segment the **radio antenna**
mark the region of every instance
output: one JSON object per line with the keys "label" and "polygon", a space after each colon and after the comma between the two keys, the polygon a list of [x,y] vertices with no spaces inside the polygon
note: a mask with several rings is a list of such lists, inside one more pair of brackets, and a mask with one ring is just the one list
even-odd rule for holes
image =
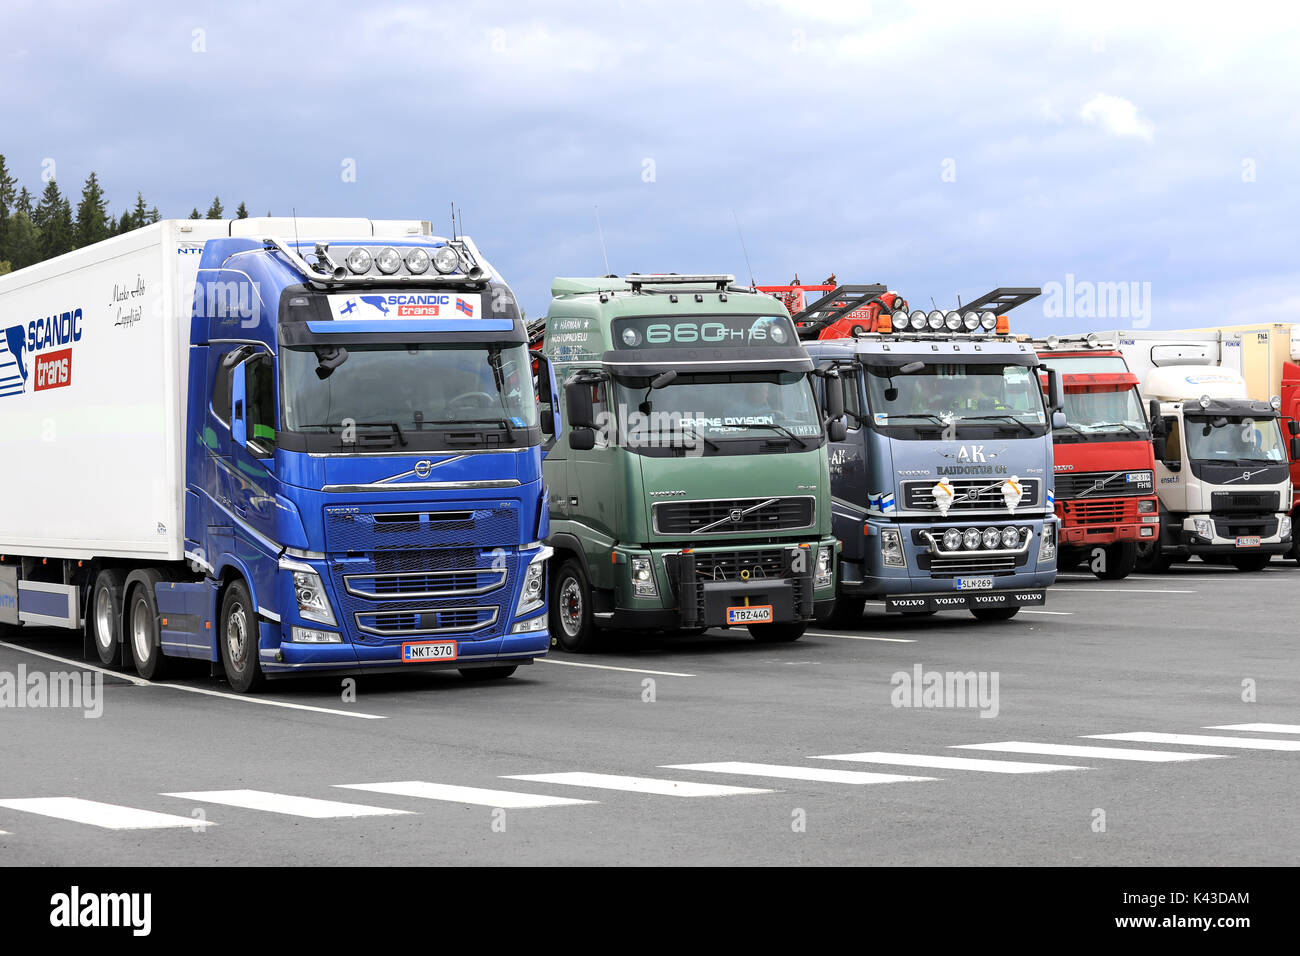
{"label": "radio antenna", "polygon": [[456,215],[454,201],[449,203],[451,212],[452,238],[454,241],[456,238]]}
{"label": "radio antenna", "polygon": [[295,235],[295,248],[301,255],[300,248],[300,242],[298,232],[298,227],[296,217],[296,207],[291,207],[291,211],[294,223]]}
{"label": "radio antenna", "polygon": [[599,209],[598,205],[594,205],[595,219],[598,231],[598,235],[607,276],[612,274],[609,263],[605,241],[603,235],[603,231],[599,215]]}
{"label": "radio antenna", "polygon": [[736,214],[734,208],[731,210],[733,218],[736,227],[742,250],[751,281],[751,288],[756,288],[756,281],[754,277],[742,231]]}

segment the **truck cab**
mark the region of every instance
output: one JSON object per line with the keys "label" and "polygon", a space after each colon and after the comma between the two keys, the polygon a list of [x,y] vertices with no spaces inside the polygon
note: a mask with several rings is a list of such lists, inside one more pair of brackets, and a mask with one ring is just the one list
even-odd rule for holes
{"label": "truck cab", "polygon": [[1057,372],[1049,371],[1049,401],[1038,386],[1039,358],[1030,345],[1010,338],[1006,312],[1039,294],[1037,289],[998,289],[959,311],[882,311],[867,331],[837,339],[820,338],[821,331],[888,293],[884,286],[840,286],[795,316],[813,360],[836,366],[848,425],[846,437],[830,446],[835,531],[842,543],[836,602],[828,620],[845,626],[859,621],[867,598],[883,600],[887,612],[924,615],[943,610],[967,610],[980,620],[1009,620],[1024,606],[1041,606],[1056,574],[1059,519],[1054,512],[1051,430],[1064,401]]}
{"label": "truck cab", "polygon": [[1044,391],[1048,387],[1046,370],[1053,367],[1062,376],[1065,393],[1065,425],[1053,430],[1056,513],[1061,522],[1058,570],[1084,564],[1101,579],[1117,580],[1128,576],[1135,567],[1139,544],[1158,535],[1159,517],[1154,475],[1155,467],[1147,418],[1138,389],[1138,378],[1129,369],[1121,352],[1095,335],[1072,337],[1051,336],[1033,342],[1044,367],[1039,371]]}
{"label": "truck cab", "polygon": [[1245,381],[1234,370],[1196,365],[1155,366],[1147,376],[1144,392],[1149,401],[1160,512],[1159,537],[1139,547],[1139,567],[1158,572],[1195,555],[1210,563],[1230,563],[1242,570],[1261,570],[1272,556],[1289,552],[1292,532],[1289,512],[1292,497],[1287,450],[1279,420],[1280,399],[1267,402],[1248,399]]}
{"label": "truck cab", "polygon": [[722,275],[632,275],[622,278],[556,279],[546,322],[533,325],[534,337],[564,383],[564,433],[551,448],[544,467],[551,508],[550,546],[555,550],[551,620],[556,641],[566,650],[589,651],[604,637],[633,630],[671,631],[743,626],[760,642],[794,641],[833,600],[837,542],[832,533],[826,434],[844,426],[833,414],[824,419],[810,383],[818,374],[783,307]]}

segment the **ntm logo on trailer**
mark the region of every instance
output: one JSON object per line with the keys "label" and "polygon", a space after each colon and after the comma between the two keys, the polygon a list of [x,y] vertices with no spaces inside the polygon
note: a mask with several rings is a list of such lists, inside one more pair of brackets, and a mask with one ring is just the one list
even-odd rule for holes
{"label": "ntm logo on trailer", "polygon": [[25,326],[5,327],[0,347],[0,397],[19,395],[29,390],[36,391],[68,386],[71,382],[71,345],[81,340],[83,312],[80,308],[32,320]]}

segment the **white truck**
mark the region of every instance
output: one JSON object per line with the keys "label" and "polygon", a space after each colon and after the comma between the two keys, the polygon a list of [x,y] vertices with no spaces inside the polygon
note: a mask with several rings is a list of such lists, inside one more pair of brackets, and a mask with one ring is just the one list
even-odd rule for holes
{"label": "white truck", "polygon": [[[1242,570],[1261,570],[1273,556],[1291,551],[1291,488],[1287,445],[1279,420],[1280,399],[1252,400],[1242,373],[1242,339],[1240,333],[1222,331],[1172,332],[1121,330],[1097,333],[1098,337],[1115,341],[1130,367],[1142,380],[1141,394],[1150,404],[1161,530],[1157,540],[1139,545],[1138,567],[1159,572],[1194,555],[1209,563],[1230,563]],[[1296,426],[1288,422],[1292,437]]]}

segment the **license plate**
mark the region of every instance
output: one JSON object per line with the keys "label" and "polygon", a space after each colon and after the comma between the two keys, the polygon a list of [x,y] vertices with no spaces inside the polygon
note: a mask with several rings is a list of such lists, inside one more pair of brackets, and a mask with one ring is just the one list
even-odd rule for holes
{"label": "license plate", "polygon": [[974,578],[956,578],[956,589],[961,590],[991,590],[994,586],[994,582],[992,577],[978,577]]}
{"label": "license plate", "polygon": [[733,607],[727,608],[727,624],[769,623],[773,621],[773,605],[761,606]]}
{"label": "license plate", "polygon": [[1240,536],[1236,538],[1235,547],[1240,548],[1252,548],[1261,546],[1261,540],[1260,536]]}
{"label": "license plate", "polygon": [[401,661],[406,662],[450,661],[458,658],[458,644],[454,641],[403,643],[401,650]]}

